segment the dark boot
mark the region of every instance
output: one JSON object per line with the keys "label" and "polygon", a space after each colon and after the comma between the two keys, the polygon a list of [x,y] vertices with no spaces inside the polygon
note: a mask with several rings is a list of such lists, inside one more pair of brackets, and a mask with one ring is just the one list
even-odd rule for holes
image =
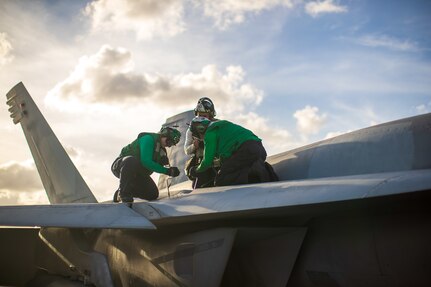
{"label": "dark boot", "polygon": [[125,192],[127,188],[127,185],[124,190],[122,189],[119,190],[119,197],[121,202],[129,203],[133,203],[134,200],[132,194],[129,192]]}
{"label": "dark boot", "polygon": [[124,180],[120,180],[120,186],[118,190],[118,196],[119,202],[126,202],[130,203],[133,202],[133,191],[132,193],[133,185],[131,181],[131,180],[126,181],[123,179]]}
{"label": "dark boot", "polygon": [[115,192],[113,198],[113,202],[116,203],[122,202],[127,203],[133,203],[133,197],[125,196],[121,197],[121,192],[119,187]]}

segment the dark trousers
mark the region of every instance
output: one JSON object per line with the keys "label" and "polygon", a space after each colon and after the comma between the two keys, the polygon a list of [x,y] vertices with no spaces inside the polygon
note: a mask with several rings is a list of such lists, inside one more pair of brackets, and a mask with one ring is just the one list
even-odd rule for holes
{"label": "dark trousers", "polygon": [[216,175],[216,171],[214,168],[210,168],[204,171],[205,172],[200,172],[195,175],[191,175],[190,173],[190,169],[199,165],[201,158],[197,157],[195,153],[186,163],[185,171],[186,169],[186,174],[191,181],[192,179],[192,187],[194,188],[213,187],[214,185],[214,180]]}
{"label": "dark trousers", "polygon": [[192,181],[192,186],[195,188],[214,187],[214,181],[216,174],[216,172],[214,168],[210,168],[206,170],[206,171],[198,173],[196,178]]}
{"label": "dark trousers", "polygon": [[252,183],[265,182],[270,181],[270,178],[265,166],[265,162],[267,154],[261,142],[259,141],[245,141],[231,156],[223,161],[220,169],[215,179],[215,185],[218,186],[232,185]]}
{"label": "dark trousers", "polygon": [[122,157],[116,159],[113,164],[111,168],[114,175],[120,179],[119,189],[120,191],[120,197],[124,199],[127,198],[136,197],[147,200],[153,200],[158,198],[159,194],[158,188],[146,170],[142,166],[139,160],[132,156],[128,156]]}

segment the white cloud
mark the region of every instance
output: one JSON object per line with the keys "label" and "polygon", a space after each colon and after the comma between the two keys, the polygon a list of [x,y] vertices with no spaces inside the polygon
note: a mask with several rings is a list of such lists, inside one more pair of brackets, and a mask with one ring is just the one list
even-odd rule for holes
{"label": "white cloud", "polygon": [[307,136],[311,134],[317,134],[321,128],[325,123],[327,118],[326,114],[319,114],[319,109],[316,107],[306,106],[305,108],[296,111],[293,116],[297,121],[297,129],[303,136]]}
{"label": "white cloud", "polygon": [[[257,14],[264,10],[269,10],[276,7],[293,8],[295,0],[244,0],[240,1],[236,0],[221,0],[217,1],[209,0],[203,0],[203,7],[205,15],[214,19],[216,26],[222,29],[225,29],[232,25],[244,22],[246,18],[247,14]],[[200,3],[201,1],[194,0],[196,3]]]}
{"label": "white cloud", "polygon": [[13,48],[8,38],[8,34],[6,33],[0,32],[0,66],[10,62],[13,58],[11,52],[13,49]]}
{"label": "white cloud", "polygon": [[427,105],[422,104],[416,107],[417,113],[422,114],[427,113],[428,111],[427,107],[425,106]]}
{"label": "white cloud", "polygon": [[431,112],[431,101],[426,104],[422,104],[418,106],[416,106],[416,110],[418,114],[423,114]]}
{"label": "white cloud", "polygon": [[98,0],[88,4],[85,9],[85,14],[91,17],[93,29],[105,31],[131,31],[135,32],[138,40],[144,40],[156,37],[168,37],[176,35],[184,31],[183,12],[183,1],[179,0],[121,0]]}
{"label": "white cloud", "polygon": [[98,53],[94,55],[81,57],[75,68],[68,78],[55,86],[48,94],[48,98],[60,97],[64,99],[68,99],[72,102],[77,100],[90,102],[101,101],[113,101],[133,97],[139,97],[141,92],[145,91],[146,82],[145,78],[132,72],[132,64],[130,52],[122,48],[112,48],[108,46],[103,46]]}
{"label": "white cloud", "polygon": [[17,198],[16,200],[18,205],[26,205],[45,204],[49,204],[49,200],[45,191],[46,190],[41,190],[34,192],[30,193],[22,192],[17,194]]}
{"label": "white cloud", "polygon": [[137,105],[154,102],[162,104],[164,109],[188,109],[196,104],[197,99],[203,96],[211,97],[215,102],[220,102],[219,106],[225,114],[237,113],[252,109],[260,104],[263,98],[263,92],[245,81],[245,72],[241,66],[228,66],[225,71],[219,71],[215,65],[206,65],[199,73],[176,74],[178,75],[140,73],[134,72],[131,53],[123,48],[114,48],[105,45],[94,55],[82,57],[68,78],[56,85],[48,94],[46,102],[53,106],[79,110],[82,103],[96,104],[100,105],[104,103],[124,105],[132,101]]}
{"label": "white cloud", "polygon": [[334,131],[336,132],[331,132],[327,133],[325,137],[324,138],[324,139],[328,139],[344,134],[348,132]]}
{"label": "white cloud", "polygon": [[[125,49],[103,46],[96,54],[82,57],[69,76],[48,93],[45,102],[50,108],[71,112],[62,114],[64,122],[66,117],[79,118],[80,125],[87,128],[76,131],[75,138],[87,138],[84,146],[78,142],[66,144],[83,154],[76,157],[82,167],[91,171],[86,173],[90,187],[100,195],[110,190],[105,181],[100,180],[106,172],[115,183],[115,178],[109,174],[109,165],[123,145],[133,138],[141,130],[156,130],[167,117],[185,110],[193,109],[199,97],[208,96],[214,101],[219,118],[226,119],[245,126],[262,138],[269,154],[275,153],[297,146],[287,130],[269,124],[267,119],[253,112],[263,101],[264,93],[246,80],[246,73],[241,66],[229,66],[223,70],[214,65],[206,65],[196,73],[164,74],[139,73],[135,71],[131,53]],[[100,140],[111,143],[101,151]],[[108,110],[99,109],[95,113],[95,107],[105,106]],[[104,124],[98,124],[102,118]],[[97,161],[98,167],[93,167]]]}
{"label": "white cloud", "polygon": [[398,39],[385,35],[366,35],[355,41],[361,45],[371,47],[379,47],[386,48],[391,50],[400,51],[409,51],[414,52],[419,50],[417,44],[409,41],[410,40],[402,40]]}
{"label": "white cloud", "polygon": [[221,0],[217,1],[209,0],[166,0],[162,1],[158,0],[129,0],[125,1],[117,0],[95,0],[88,4],[84,10],[84,14],[90,17],[92,22],[92,26],[94,30],[110,31],[131,31],[135,32],[138,40],[145,40],[157,37],[169,37],[177,35],[185,31],[186,27],[184,16],[185,9],[192,7],[187,4],[194,4],[194,8],[202,8],[204,15],[213,19],[218,28],[225,29],[232,25],[241,23],[245,21],[248,15],[253,14],[257,14],[265,10],[270,10],[278,7],[287,8],[291,8],[300,0]]}
{"label": "white cloud", "polygon": [[345,6],[338,5],[334,3],[333,4],[333,0],[325,0],[323,1],[312,1],[306,4],[305,9],[306,13],[314,17],[318,16],[319,14],[330,13],[344,13],[348,11],[347,7]]}
{"label": "white cloud", "polygon": [[269,123],[268,124],[268,119],[258,115],[258,114],[250,112],[250,113],[238,115],[228,119],[249,129],[255,134],[262,139],[264,139],[263,144],[266,149],[268,154],[273,154],[288,150],[297,147],[297,143],[292,136],[287,130]]}
{"label": "white cloud", "polygon": [[41,190],[29,192],[21,191],[14,191],[4,190],[0,189],[0,199],[1,205],[24,205],[45,204],[49,204],[49,201],[45,191],[41,189]]}
{"label": "white cloud", "polygon": [[349,101],[337,101],[333,103],[339,113],[331,115],[331,122],[337,123],[333,129],[343,129],[347,132],[379,124],[388,120],[388,119],[384,117],[382,111],[376,112],[374,107],[372,105],[359,103],[353,104]]}
{"label": "white cloud", "polygon": [[[177,97],[181,101],[185,100],[194,106],[197,98],[207,96],[214,100],[221,111],[226,115],[242,113],[246,110],[253,109],[261,103],[264,96],[263,92],[255,87],[251,84],[245,82],[245,72],[241,66],[228,66],[224,72],[218,70],[217,66],[213,65],[208,65],[203,67],[200,73],[192,73],[176,75],[169,80],[170,86],[169,94],[165,92],[162,93],[163,99],[168,100]],[[191,103],[188,99],[187,98],[191,99]]]}

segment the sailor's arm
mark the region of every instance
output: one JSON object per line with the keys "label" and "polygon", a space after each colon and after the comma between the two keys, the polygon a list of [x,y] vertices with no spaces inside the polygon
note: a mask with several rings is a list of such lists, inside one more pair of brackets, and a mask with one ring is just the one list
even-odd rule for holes
{"label": "sailor's arm", "polygon": [[184,150],[187,155],[191,155],[195,152],[196,148],[194,144],[194,139],[191,131],[190,128],[188,128],[186,134],[184,146]]}
{"label": "sailor's arm", "polygon": [[196,169],[197,172],[202,172],[206,170],[212,166],[215,155],[216,149],[216,134],[211,132],[207,132],[204,139],[204,150],[202,162],[200,164]]}
{"label": "sailor's arm", "polygon": [[142,137],[138,140],[139,145],[141,158],[140,159],[141,164],[146,168],[151,171],[153,171],[159,173],[168,174],[168,169],[164,167],[158,163],[154,161],[153,160],[153,156],[154,148],[155,144],[153,139],[150,135],[146,135]]}

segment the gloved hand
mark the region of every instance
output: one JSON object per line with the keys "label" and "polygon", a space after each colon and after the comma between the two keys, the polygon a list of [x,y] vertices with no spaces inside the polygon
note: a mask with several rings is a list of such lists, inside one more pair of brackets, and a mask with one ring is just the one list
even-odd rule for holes
{"label": "gloved hand", "polygon": [[169,167],[168,170],[168,175],[172,177],[177,177],[180,173],[179,169],[176,167]]}

